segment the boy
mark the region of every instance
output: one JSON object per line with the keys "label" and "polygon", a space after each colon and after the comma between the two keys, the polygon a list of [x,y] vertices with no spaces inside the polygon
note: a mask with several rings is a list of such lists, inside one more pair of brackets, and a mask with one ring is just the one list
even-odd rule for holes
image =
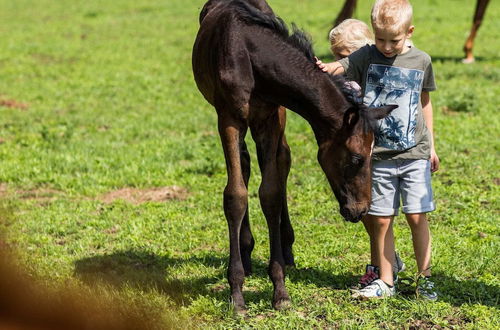
{"label": "boy", "polygon": [[354,294],[355,297],[367,298],[393,296],[395,292],[392,266],[395,261],[393,226],[394,216],[398,214],[401,198],[403,202],[403,211],[411,228],[413,245],[419,273],[425,277],[419,282],[419,291],[421,296],[433,300],[438,299],[430,278],[431,240],[426,213],[435,210],[429,173],[439,170],[439,159],[434,148],[432,107],[429,92],[435,90],[434,79],[430,57],[407,42],[413,33],[411,4],[406,0],[377,0],[372,9],[371,20],[375,36],[375,46],[366,45],[341,61],[325,64],[318,60],[317,65],[324,71],[335,74],[344,74],[361,85],[365,104],[372,106],[383,104],[396,104],[400,106],[387,118],[380,121],[375,137],[372,168],[372,202],[368,215],[362,220],[368,232],[373,234],[372,254],[379,267],[379,274],[366,286]]}

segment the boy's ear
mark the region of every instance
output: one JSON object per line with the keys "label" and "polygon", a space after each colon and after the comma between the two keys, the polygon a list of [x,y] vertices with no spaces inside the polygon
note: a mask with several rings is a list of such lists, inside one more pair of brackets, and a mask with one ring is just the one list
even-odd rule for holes
{"label": "boy's ear", "polygon": [[411,25],[408,29],[406,35],[407,38],[411,38],[415,28],[415,26]]}

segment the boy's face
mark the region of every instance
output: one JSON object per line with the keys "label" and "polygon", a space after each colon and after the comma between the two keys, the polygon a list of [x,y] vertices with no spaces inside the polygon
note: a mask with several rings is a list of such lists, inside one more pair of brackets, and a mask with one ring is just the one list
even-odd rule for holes
{"label": "boy's face", "polygon": [[401,54],[405,53],[409,48],[406,43],[406,40],[411,37],[415,26],[410,26],[407,32],[396,33],[383,29],[374,28],[375,39],[375,43],[376,47],[385,57],[390,58],[395,56]]}

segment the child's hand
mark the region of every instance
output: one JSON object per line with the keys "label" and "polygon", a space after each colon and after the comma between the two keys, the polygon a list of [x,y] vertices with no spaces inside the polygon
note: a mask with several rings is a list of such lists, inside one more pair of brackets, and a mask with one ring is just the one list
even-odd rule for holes
{"label": "child's hand", "polygon": [[332,74],[342,74],[345,72],[344,69],[340,63],[338,62],[324,63],[316,57],[315,56],[316,62],[315,64],[319,67],[317,68],[321,69],[324,73],[325,72]]}
{"label": "child's hand", "polygon": [[430,163],[431,167],[431,171],[432,173],[438,171],[440,163],[440,161],[436,153],[434,148],[432,148],[431,153]]}
{"label": "child's hand", "polygon": [[323,63],[319,58],[315,57],[316,61],[316,63],[315,63],[322,71],[327,72],[328,72],[327,64]]}

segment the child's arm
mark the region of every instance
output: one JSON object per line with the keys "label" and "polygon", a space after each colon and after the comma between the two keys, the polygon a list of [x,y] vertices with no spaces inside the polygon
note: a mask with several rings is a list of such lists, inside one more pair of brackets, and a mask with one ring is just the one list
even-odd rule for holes
{"label": "child's arm", "polygon": [[439,165],[440,161],[435,150],[434,136],[433,131],[433,110],[429,92],[425,91],[422,91],[421,98],[422,107],[424,120],[429,131],[431,136],[431,159],[430,157],[431,165],[431,172],[435,172],[439,169]]}
{"label": "child's arm", "polygon": [[316,57],[316,64],[322,71],[337,75],[338,74],[344,74],[345,72],[344,68],[343,67],[338,61],[329,63],[324,63]]}

